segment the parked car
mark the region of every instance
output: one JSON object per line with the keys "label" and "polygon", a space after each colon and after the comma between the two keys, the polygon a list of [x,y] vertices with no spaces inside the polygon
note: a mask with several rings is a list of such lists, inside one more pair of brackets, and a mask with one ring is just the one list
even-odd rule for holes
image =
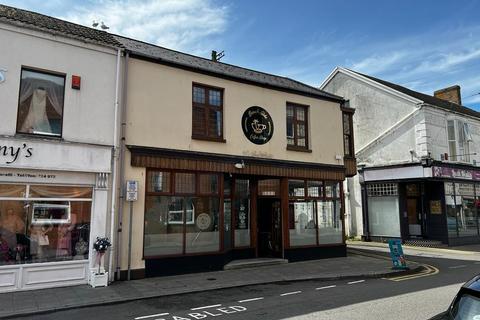
{"label": "parked car", "polygon": [[480,320],[480,275],[477,275],[472,279],[464,284],[459,291],[455,297],[453,301],[449,307],[445,312],[441,313],[430,319],[431,320]]}

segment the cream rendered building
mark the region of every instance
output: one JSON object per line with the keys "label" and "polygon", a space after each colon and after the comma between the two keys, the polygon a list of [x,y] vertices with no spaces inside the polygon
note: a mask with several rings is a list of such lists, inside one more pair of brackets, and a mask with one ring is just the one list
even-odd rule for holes
{"label": "cream rendered building", "polygon": [[137,278],[194,271],[220,269],[234,258],[275,257],[294,260],[345,255],[342,180],[356,173],[351,130],[352,109],[346,107],[343,99],[290,79],[263,73],[193,56],[122,37],[115,37],[126,49],[125,86],[126,103],[123,124],[124,157],[120,167],[124,168],[121,183],[135,180],[138,184],[138,200],[128,203],[125,192],[121,195],[120,204],[123,208],[119,223],[118,260],[117,275],[124,279],[131,270],[131,278]]}

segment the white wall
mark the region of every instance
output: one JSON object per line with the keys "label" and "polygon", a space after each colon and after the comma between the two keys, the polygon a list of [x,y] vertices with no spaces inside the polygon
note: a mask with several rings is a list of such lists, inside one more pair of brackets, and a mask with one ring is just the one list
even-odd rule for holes
{"label": "white wall", "polygon": [[[0,119],[0,135],[15,136],[21,72],[22,66],[26,66],[66,74],[64,114],[63,125],[63,139],[67,141],[73,141],[100,144],[113,145],[113,137],[116,58],[114,50],[92,45],[15,27],[5,24],[0,25],[0,69],[6,69],[6,81],[0,84],[0,110],[2,115]],[[81,90],[71,89],[71,75],[81,76]]]}
{"label": "white wall", "polygon": [[[409,103],[398,97],[391,95],[341,73],[337,73],[324,89],[326,91],[341,96],[350,101],[350,107],[355,109],[355,114],[353,118],[355,138],[355,151],[359,150],[370,142],[380,134],[398,122],[399,120],[418,108],[415,104]],[[391,159],[402,159],[403,155],[399,157],[393,154]]]}

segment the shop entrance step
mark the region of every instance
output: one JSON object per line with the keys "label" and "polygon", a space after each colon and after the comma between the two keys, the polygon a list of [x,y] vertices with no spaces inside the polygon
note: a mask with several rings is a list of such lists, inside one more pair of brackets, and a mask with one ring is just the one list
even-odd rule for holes
{"label": "shop entrance step", "polygon": [[288,263],[288,259],[274,258],[257,258],[255,259],[248,259],[234,260],[224,266],[224,270],[229,270],[247,268],[253,268],[257,267],[275,265]]}

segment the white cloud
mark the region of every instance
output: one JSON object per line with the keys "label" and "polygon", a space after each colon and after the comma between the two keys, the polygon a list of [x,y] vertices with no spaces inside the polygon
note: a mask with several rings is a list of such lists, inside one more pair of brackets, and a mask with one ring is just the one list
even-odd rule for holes
{"label": "white cloud", "polygon": [[380,55],[376,54],[372,56],[365,58],[358,62],[352,64],[351,68],[356,71],[362,72],[367,74],[371,74],[380,73],[402,62],[407,55],[407,53],[403,52],[392,52],[384,55]]}
{"label": "white cloud", "polygon": [[[110,27],[109,32],[179,50],[198,51],[200,43],[207,38],[224,33],[227,26],[229,8],[225,6],[217,6],[209,0],[144,0],[140,1],[126,0],[103,0],[105,1],[94,2],[90,5],[79,5],[67,10],[61,18],[70,21],[87,26],[91,26],[93,20],[98,21],[104,21],[106,25]],[[206,51],[214,48],[210,46],[202,49]]]}

